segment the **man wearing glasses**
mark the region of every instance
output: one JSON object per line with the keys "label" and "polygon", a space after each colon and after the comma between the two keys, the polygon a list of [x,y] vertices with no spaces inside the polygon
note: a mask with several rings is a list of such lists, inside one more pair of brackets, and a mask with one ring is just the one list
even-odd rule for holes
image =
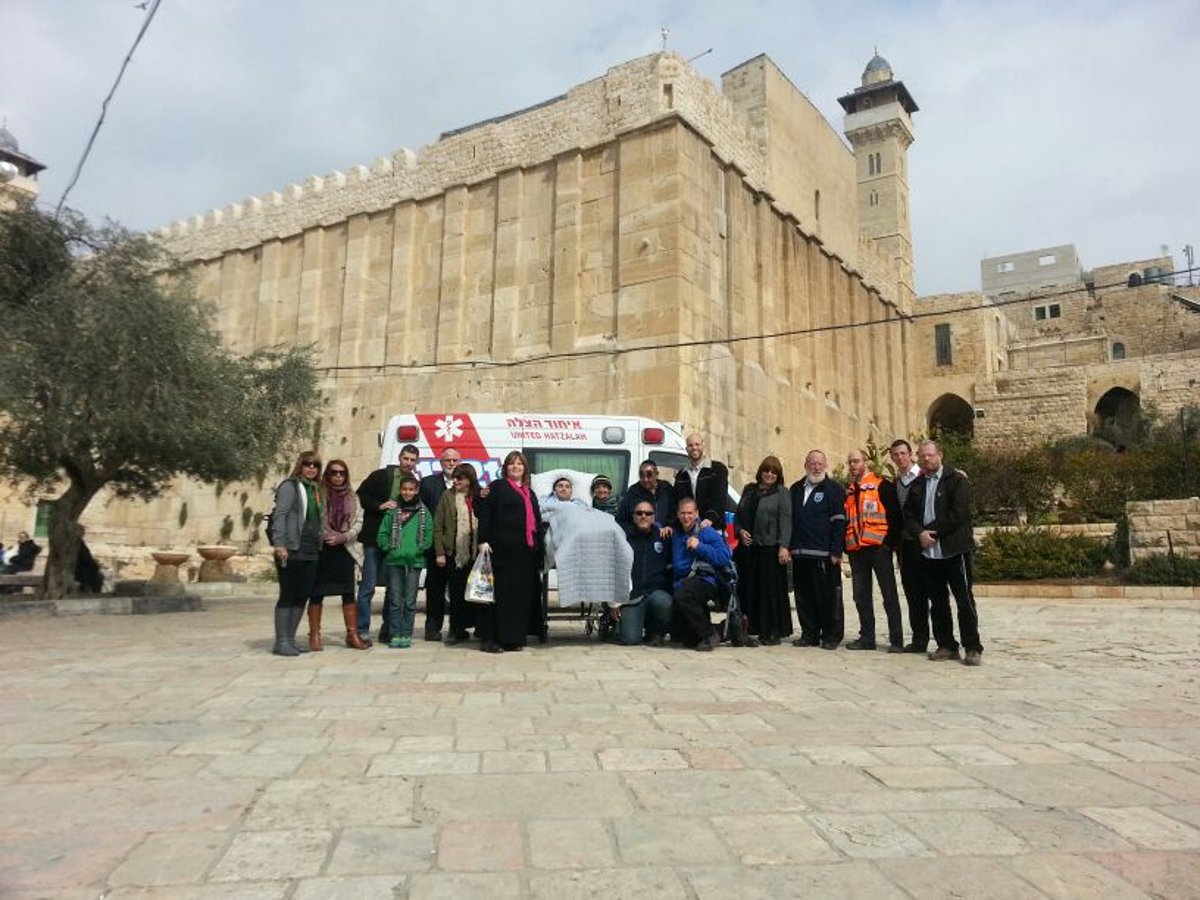
{"label": "man wearing glasses", "polygon": [[629,537],[637,524],[634,514],[635,508],[644,501],[652,507],[653,521],[658,523],[659,537],[665,540],[670,538],[672,531],[669,525],[673,518],[673,493],[671,487],[658,479],[658,466],[652,461],[648,459],[640,463],[637,483],[630,487],[623,495],[616,514],[616,520]]}
{"label": "man wearing glasses", "polygon": [[[377,545],[377,534],[385,512],[397,506],[399,480],[406,475],[413,475],[419,456],[419,451],[414,445],[406,444],[400,449],[398,465],[381,468],[367,476],[356,492],[363,509],[363,526],[359,536],[363,549],[362,576],[358,596],[358,631],[361,639],[369,640],[371,607],[379,572],[383,565],[383,553]],[[381,625],[380,641],[385,644],[391,637]]]}
{"label": "man wearing glasses", "polygon": [[649,500],[640,500],[634,506],[632,513],[634,526],[626,535],[634,554],[632,569],[630,603],[619,607],[618,640],[622,645],[638,645],[645,641],[655,646],[664,646],[671,623],[672,608],[671,579],[671,545],[668,539],[661,536],[661,531],[671,532],[657,521],[654,507]]}
{"label": "man wearing glasses", "polygon": [[[425,621],[424,640],[429,641],[442,641],[442,628],[445,616],[448,567],[437,565],[436,552],[432,547],[426,554],[425,581]],[[435,512],[442,495],[453,487],[453,471],[462,461],[461,453],[456,448],[446,447],[439,457],[440,471],[422,478],[419,485],[420,500],[431,513]]]}

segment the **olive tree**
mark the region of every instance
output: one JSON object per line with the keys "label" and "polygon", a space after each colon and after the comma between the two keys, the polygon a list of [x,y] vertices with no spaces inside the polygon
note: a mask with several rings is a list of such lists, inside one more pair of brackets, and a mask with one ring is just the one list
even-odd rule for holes
{"label": "olive tree", "polygon": [[317,384],[309,348],[273,349],[238,356],[223,346],[209,310],[198,301],[184,268],[152,239],[109,223],[96,228],[72,212],[55,218],[25,206],[0,215],[0,477],[24,486],[31,496],[56,495],[50,503],[49,550],[42,593],[55,598],[70,590],[79,541],[78,519],[98,492],[107,487],[118,497],[148,500],[158,495],[175,476],[186,475],[204,481],[227,481],[262,473],[309,427]]}

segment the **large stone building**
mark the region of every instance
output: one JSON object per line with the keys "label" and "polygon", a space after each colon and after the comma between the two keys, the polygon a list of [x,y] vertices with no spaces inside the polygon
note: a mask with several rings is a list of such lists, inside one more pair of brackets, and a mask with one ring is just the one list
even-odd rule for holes
{"label": "large stone building", "polygon": [[35,200],[39,193],[38,174],[45,169],[44,165],[21,150],[18,141],[5,125],[0,125],[0,210],[13,208],[17,203]]}

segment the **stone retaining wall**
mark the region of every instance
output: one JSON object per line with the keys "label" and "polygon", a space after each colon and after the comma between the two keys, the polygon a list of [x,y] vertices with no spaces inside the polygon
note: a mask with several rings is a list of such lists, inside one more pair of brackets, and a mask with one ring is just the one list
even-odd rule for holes
{"label": "stone retaining wall", "polygon": [[1177,555],[1200,558],[1200,498],[1194,498],[1171,500],[1137,501],[1127,503],[1126,509],[1130,524],[1130,553],[1132,562],[1154,555],[1165,554],[1172,548]]}

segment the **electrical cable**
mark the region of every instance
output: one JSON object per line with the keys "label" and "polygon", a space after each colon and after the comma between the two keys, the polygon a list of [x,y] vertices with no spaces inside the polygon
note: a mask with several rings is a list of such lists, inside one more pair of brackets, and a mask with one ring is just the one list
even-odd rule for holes
{"label": "electrical cable", "polygon": [[76,184],[93,147],[106,116],[108,105],[113,98],[134,53],[139,45],[159,7],[161,0],[151,0],[151,5],[146,14],[144,21],[122,63],[116,78],[101,105],[100,114],[69,182],[55,208],[54,215],[58,217],[69,194]]}

